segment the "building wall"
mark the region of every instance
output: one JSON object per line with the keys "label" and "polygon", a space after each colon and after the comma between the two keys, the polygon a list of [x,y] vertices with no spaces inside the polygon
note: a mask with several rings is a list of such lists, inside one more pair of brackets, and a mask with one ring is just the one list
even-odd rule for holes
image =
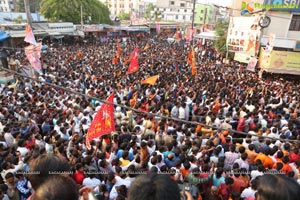
{"label": "building wall", "polygon": [[162,15],[162,20],[170,21],[183,22],[191,22],[193,13],[192,11],[193,7],[193,0],[163,0],[161,1],[157,1],[157,5],[156,6],[159,11],[161,11]]}
{"label": "building wall", "polygon": [[197,4],[195,8],[195,23],[198,24],[212,24],[216,23],[214,21],[215,18],[213,17],[215,16],[213,12],[214,11],[213,6],[209,5],[199,4]]}
{"label": "building wall", "polygon": [[15,0],[0,0],[0,12],[11,12],[15,10]]}

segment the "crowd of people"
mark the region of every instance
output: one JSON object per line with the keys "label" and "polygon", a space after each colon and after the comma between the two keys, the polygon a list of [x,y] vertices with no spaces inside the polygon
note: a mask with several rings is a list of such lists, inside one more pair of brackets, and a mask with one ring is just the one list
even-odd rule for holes
{"label": "crowd of people", "polygon": [[[117,53],[118,39],[114,38],[94,44],[76,42],[56,48],[50,48],[42,54],[42,74],[34,78],[15,74],[16,81],[0,86],[0,132],[1,188],[0,199],[23,200],[66,199],[103,199],[107,200],[136,199],[245,199],[297,199],[300,192],[300,120],[299,81],[278,75],[269,74],[261,77],[256,73],[247,71],[233,62],[224,65],[222,55],[209,46],[201,42],[193,44],[196,56],[196,75],[192,75],[187,59],[191,46],[180,42],[169,43],[167,34],[156,35],[140,34],[139,37],[131,37],[121,44],[121,56]],[[115,131],[91,141],[92,150],[86,148],[85,137],[93,119],[103,102],[114,92],[114,108]],[[127,59],[135,47],[139,47],[139,68],[137,72],[126,75],[129,63]],[[11,60],[20,64],[17,69],[29,65],[23,52],[9,55]],[[154,85],[141,84],[141,81],[156,74],[160,76]]]}

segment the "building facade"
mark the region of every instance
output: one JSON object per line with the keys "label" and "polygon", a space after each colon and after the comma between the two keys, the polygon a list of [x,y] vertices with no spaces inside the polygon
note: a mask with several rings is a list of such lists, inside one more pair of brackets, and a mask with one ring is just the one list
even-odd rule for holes
{"label": "building facade", "polygon": [[11,12],[15,11],[16,1],[17,0],[0,0],[0,12]]}
{"label": "building facade", "polygon": [[164,0],[162,1],[157,1],[157,3],[156,7],[157,11],[160,11],[162,21],[173,21],[185,23],[189,23],[192,21],[193,13],[193,0]]}

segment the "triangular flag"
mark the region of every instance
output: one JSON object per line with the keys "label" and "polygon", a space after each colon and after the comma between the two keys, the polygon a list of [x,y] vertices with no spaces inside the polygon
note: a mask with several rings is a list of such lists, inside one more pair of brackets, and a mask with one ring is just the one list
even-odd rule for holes
{"label": "triangular flag", "polygon": [[26,27],[26,31],[24,41],[29,43],[33,45],[36,45],[37,44],[32,30],[30,26],[31,25],[27,25]]}
{"label": "triangular flag", "polygon": [[141,84],[146,84],[155,85],[156,82],[159,76],[160,75],[156,75],[154,76],[153,76],[141,81]]}
{"label": "triangular flag", "polygon": [[130,60],[130,64],[126,73],[127,75],[135,72],[139,69],[138,56],[138,47],[136,47],[130,57],[131,57]]}
{"label": "triangular flag", "polygon": [[149,42],[147,42],[144,48],[144,51],[148,49],[149,49],[150,45],[149,46]]}
{"label": "triangular flag", "polygon": [[114,106],[113,104],[114,94],[112,94],[108,97],[107,101],[112,103],[110,104],[104,103],[101,107],[97,113],[90,126],[86,136],[86,148],[91,149],[90,141],[96,138],[106,134],[110,134],[111,132],[115,130],[114,121]]}

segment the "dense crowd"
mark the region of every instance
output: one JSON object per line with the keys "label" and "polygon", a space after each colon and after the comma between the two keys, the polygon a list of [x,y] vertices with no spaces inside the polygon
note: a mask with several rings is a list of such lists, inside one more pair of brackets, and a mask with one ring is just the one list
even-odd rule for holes
{"label": "dense crowd", "polygon": [[[170,195],[173,182],[177,183],[174,190],[188,191],[196,199],[255,199],[258,193],[261,199],[294,199],[291,197],[266,195],[287,195],[287,191],[296,199],[299,194],[300,172],[300,119],[299,82],[291,80],[287,77],[269,74],[260,78],[257,73],[247,71],[236,63],[223,64],[223,56],[206,43],[198,42],[194,44],[197,63],[197,74],[193,76],[187,59],[191,46],[181,42],[168,43],[166,33],[155,37],[140,33],[139,37],[130,37],[121,44],[121,57],[117,56],[117,38],[112,38],[96,44],[74,42],[71,44],[52,47],[42,54],[42,72],[37,81],[21,76],[16,76],[16,82],[0,86],[0,121],[1,198],[6,200],[33,199],[77,199],[80,194],[84,200],[95,198],[100,199],[159,199],[155,193],[161,190],[169,191]],[[88,150],[85,145],[85,136],[94,117],[106,98],[113,93],[115,97],[115,131],[91,141],[92,150]],[[136,46],[139,47],[139,71],[126,76],[128,65],[127,59]],[[12,69],[19,70],[29,65],[23,52],[10,54],[9,63]],[[155,75],[160,75],[155,85],[144,85],[140,81]],[[270,194],[263,190],[273,186],[282,187]],[[160,199],[176,199],[175,196],[165,196]],[[155,180],[161,181],[160,187],[156,188]],[[164,177],[172,177],[170,183]],[[150,178],[140,174],[151,174]],[[167,181],[170,188],[163,186]],[[181,192],[182,198],[186,198],[185,193]],[[289,189],[282,191],[287,185]]]}

